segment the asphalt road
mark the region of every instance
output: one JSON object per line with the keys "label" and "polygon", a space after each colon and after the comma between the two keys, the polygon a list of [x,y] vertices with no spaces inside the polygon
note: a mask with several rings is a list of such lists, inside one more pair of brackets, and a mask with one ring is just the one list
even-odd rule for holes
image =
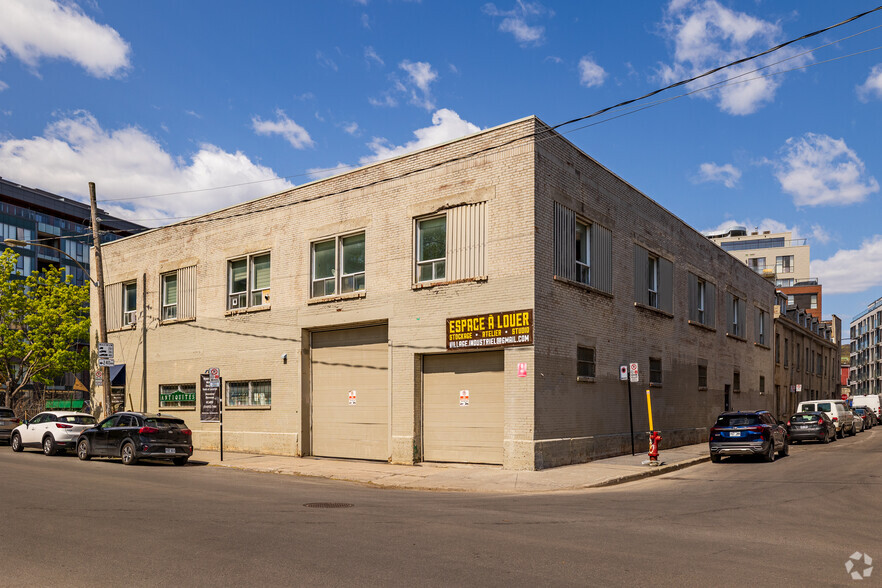
{"label": "asphalt road", "polygon": [[[384,490],[344,482],[245,472],[190,464],[182,468],[162,463],[125,467],[118,461],[79,462],[74,455],[47,457],[32,450],[17,455],[0,446],[0,519],[4,531],[0,545],[0,585],[5,586],[371,586],[609,586],[882,585],[882,565],[868,581],[852,582],[844,567],[852,552],[865,552],[882,564],[882,427],[831,444],[793,446],[790,457],[769,464],[747,459],[726,459],[720,464],[706,463],[662,476],[616,487],[564,494],[492,495]],[[309,508],[304,503],[352,503],[350,508]]]}

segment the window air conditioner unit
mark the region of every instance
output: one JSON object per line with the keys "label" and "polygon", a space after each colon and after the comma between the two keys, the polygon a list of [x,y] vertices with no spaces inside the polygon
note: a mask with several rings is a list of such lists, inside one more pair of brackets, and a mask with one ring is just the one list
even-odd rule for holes
{"label": "window air conditioner unit", "polygon": [[124,321],[126,325],[132,325],[136,323],[137,317],[137,311],[127,311],[124,316]]}
{"label": "window air conditioner unit", "polygon": [[237,293],[229,296],[229,308],[231,309],[244,308],[246,305],[246,293]]}

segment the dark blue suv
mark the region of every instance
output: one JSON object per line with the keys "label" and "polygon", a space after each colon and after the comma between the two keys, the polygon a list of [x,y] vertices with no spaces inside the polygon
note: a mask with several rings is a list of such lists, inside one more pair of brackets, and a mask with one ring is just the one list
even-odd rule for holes
{"label": "dark blue suv", "polygon": [[723,455],[762,455],[767,462],[774,461],[776,453],[782,457],[790,454],[786,430],[782,424],[777,422],[768,411],[722,412],[710,430],[709,445],[711,461],[718,464]]}

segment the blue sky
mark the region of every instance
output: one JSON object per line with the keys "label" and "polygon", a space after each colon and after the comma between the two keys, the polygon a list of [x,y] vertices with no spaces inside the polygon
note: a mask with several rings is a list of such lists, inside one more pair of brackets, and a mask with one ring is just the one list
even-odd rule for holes
{"label": "blue sky", "polygon": [[[590,113],[875,8],[875,2],[779,1],[736,2],[695,0],[613,2],[476,2],[360,0],[230,2],[222,0],[128,2],[37,0],[4,0],[0,6],[0,177],[86,201],[89,181],[96,181],[101,206],[123,217],[154,227],[326,176],[340,166],[357,166],[534,114],[551,125]],[[823,280],[825,317],[835,313],[846,321],[882,294],[882,232],[879,182],[882,177],[882,11],[741,66],[714,78],[643,101],[649,108],[582,129],[605,116],[561,129],[578,147],[702,232],[731,223],[772,230],[788,229],[811,244],[812,274]],[[717,82],[723,83],[692,95],[666,100]]]}

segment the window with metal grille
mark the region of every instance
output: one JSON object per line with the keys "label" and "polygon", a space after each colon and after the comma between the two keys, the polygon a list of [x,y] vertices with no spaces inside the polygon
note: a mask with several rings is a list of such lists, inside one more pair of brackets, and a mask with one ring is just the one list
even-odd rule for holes
{"label": "window with metal grille", "polygon": [[260,381],[249,381],[227,382],[226,399],[227,406],[271,406],[271,380],[262,380]]}
{"label": "window with metal grille", "polygon": [[159,393],[160,408],[195,408],[196,404],[196,384],[173,384],[171,385],[161,385]]}
{"label": "window with metal grille", "polygon": [[577,377],[594,378],[595,376],[595,348],[587,347],[577,346]]}
{"label": "window with metal grille", "polygon": [[707,389],[707,366],[703,365],[698,365],[698,387],[701,389]]}

